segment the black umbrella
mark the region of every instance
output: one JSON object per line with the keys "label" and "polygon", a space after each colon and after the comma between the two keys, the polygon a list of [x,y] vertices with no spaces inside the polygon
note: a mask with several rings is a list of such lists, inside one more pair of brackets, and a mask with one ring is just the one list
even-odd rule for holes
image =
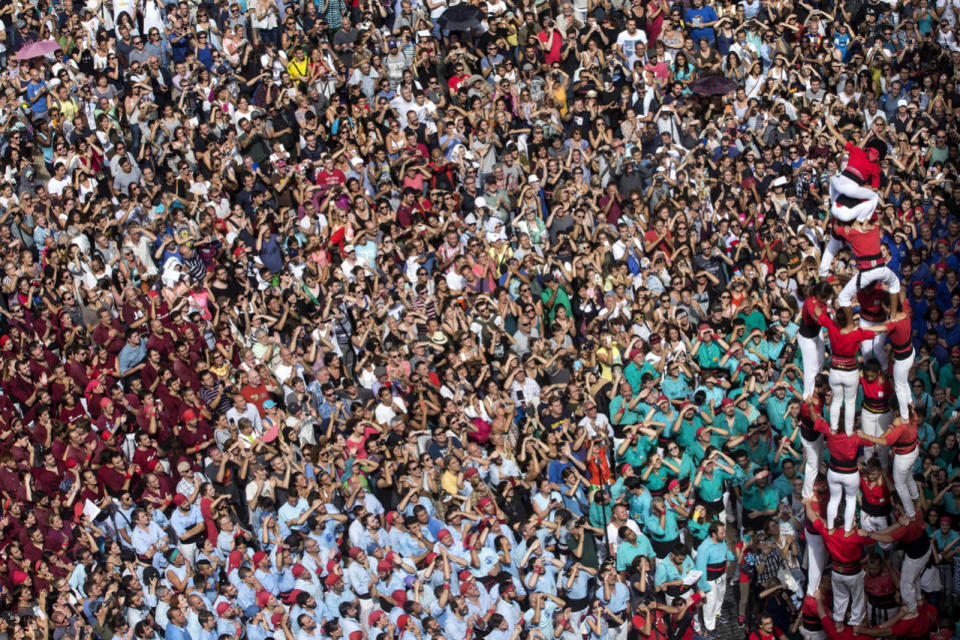
{"label": "black umbrella", "polygon": [[735,81],[723,76],[707,76],[696,79],[691,83],[690,88],[693,93],[700,95],[724,95],[736,89],[738,85]]}
{"label": "black umbrella", "polygon": [[478,26],[484,15],[482,11],[477,7],[462,1],[461,3],[447,9],[439,16],[438,21],[441,28],[447,31],[468,31]]}

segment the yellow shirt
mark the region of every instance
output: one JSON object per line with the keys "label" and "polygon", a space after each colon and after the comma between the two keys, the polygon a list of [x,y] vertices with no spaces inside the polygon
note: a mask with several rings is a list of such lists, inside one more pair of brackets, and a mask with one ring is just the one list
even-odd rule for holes
{"label": "yellow shirt", "polygon": [[[622,354],[615,342],[608,347],[601,347],[597,349],[596,353],[598,357],[597,362],[601,370],[600,376],[604,379],[609,381],[613,381],[612,369],[612,365],[617,364],[622,364]],[[604,364],[599,356],[603,356],[610,355],[611,365]]]}
{"label": "yellow shirt", "polygon": [[457,475],[448,470],[442,474],[441,483],[441,487],[443,491],[451,495],[459,495],[459,488],[457,480]]}
{"label": "yellow shirt", "polygon": [[63,120],[70,122],[75,117],[79,110],[79,104],[71,97],[63,101],[56,98],[52,99],[54,103],[59,109]]}
{"label": "yellow shirt", "polygon": [[308,70],[309,63],[305,58],[301,63],[294,59],[289,62],[287,69],[288,72],[293,79],[307,78],[308,76],[307,70]]}
{"label": "yellow shirt", "polygon": [[567,111],[567,96],[565,88],[564,88],[558,84],[552,96],[555,104],[562,116],[566,117]]}

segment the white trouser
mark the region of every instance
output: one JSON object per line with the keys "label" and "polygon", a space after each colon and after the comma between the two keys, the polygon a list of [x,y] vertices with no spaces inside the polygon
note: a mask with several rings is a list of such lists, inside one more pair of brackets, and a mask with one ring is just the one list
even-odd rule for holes
{"label": "white trouser", "polygon": [[[861,412],[861,428],[868,435],[878,437],[892,424],[893,415],[889,410],[881,414],[872,412],[864,408]],[[868,460],[877,452],[884,469],[889,465],[889,447],[881,445],[870,445],[864,447],[865,459]]]}
{"label": "white trouser", "polygon": [[[861,514],[861,527],[864,531],[871,532],[880,532],[887,528],[890,524],[889,518],[885,516],[872,516],[863,511]],[[892,543],[878,543],[882,549],[887,550],[892,549]]]}
{"label": "white trouser", "polygon": [[[829,187],[829,192],[831,203],[831,215],[841,222],[865,222],[870,219],[879,203],[879,193],[871,188],[860,184],[844,175],[839,175],[830,178]],[[851,207],[836,204],[836,199],[842,195],[862,201]]]}
{"label": "white trouser", "polygon": [[585,608],[579,611],[575,611],[571,612],[570,619],[569,623],[571,628],[575,630],[580,628],[581,625],[585,616],[589,610],[589,608]]}
{"label": "white trouser", "polygon": [[830,424],[831,430],[836,431],[839,425],[841,406],[844,410],[844,428],[847,435],[853,435],[855,429],[856,401],[860,379],[859,370],[844,370],[831,368],[829,372],[829,384],[833,393],[829,410]]}
{"label": "white trouser", "polygon": [[846,612],[849,604],[850,613],[848,625],[853,626],[858,625],[862,622],[865,610],[864,577],[862,571],[854,575],[845,575],[834,571],[831,576],[831,580],[833,591],[833,620],[837,623],[843,623]]}
{"label": "white trouser", "polygon": [[365,599],[358,598],[360,618],[361,625],[365,630],[369,631],[368,623],[370,614],[372,613],[375,607],[374,599],[372,597]]}
{"label": "white trouser", "polygon": [[610,632],[609,636],[610,640],[627,640],[628,635],[631,627],[630,618],[629,614],[623,614],[629,619],[622,624],[616,627],[610,627]]}
{"label": "white trouser", "polygon": [[920,589],[920,579],[931,554],[931,550],[929,548],[921,558],[915,559],[905,555],[901,570],[900,589],[903,603],[912,612],[917,612],[917,606],[918,596]]}
{"label": "white trouser", "polygon": [[803,398],[808,398],[813,394],[816,376],[823,367],[825,360],[825,345],[822,337],[819,333],[815,338],[807,338],[798,334],[797,339],[802,357],[803,369]]}
{"label": "white trouser", "polygon": [[178,551],[182,554],[187,562],[192,566],[193,566],[197,549],[197,545],[194,543],[188,543],[186,544],[181,542],[177,546]]}
{"label": "white trouser", "polygon": [[800,631],[801,637],[805,640],[827,640],[827,634],[823,631],[809,631],[805,629],[801,625]]}
{"label": "white trouser", "polygon": [[829,559],[829,555],[821,536],[806,530],[805,534],[807,542],[807,567],[808,577],[806,589],[806,595],[813,596],[815,592],[818,588],[822,577],[823,570]]}
{"label": "white trouser", "polygon": [[893,362],[892,372],[894,391],[898,401],[900,417],[904,420],[909,420],[909,406],[913,400],[909,382],[909,374],[915,360],[916,354],[914,349],[908,358],[901,360],[894,357]]}
{"label": "white trouser", "polygon": [[919,490],[913,475],[913,467],[918,457],[918,446],[913,451],[907,454],[894,454],[893,471],[893,479],[895,487],[907,516],[912,519],[915,515],[914,500],[919,499]]}
{"label": "white trouser", "polygon": [[827,474],[830,496],[827,508],[827,524],[828,528],[832,527],[838,512],[841,497],[845,497],[844,526],[845,531],[851,531],[855,524],[856,516],[857,498],[859,490],[860,476],[858,470],[851,473],[839,473],[829,469]]}
{"label": "white trouser", "polygon": [[822,253],[818,274],[822,278],[827,278],[830,274],[830,267],[836,255],[843,246],[843,241],[829,234],[827,238],[827,242]]}
{"label": "white trouser", "polygon": [[888,266],[884,265],[860,271],[846,283],[838,296],[837,303],[839,307],[850,307],[858,291],[876,282],[881,282],[889,293],[896,294],[900,292],[900,280]]}
{"label": "white trouser", "polygon": [[802,498],[808,498],[813,496],[816,477],[818,475],[820,464],[823,458],[823,452],[824,440],[822,435],[815,440],[811,442],[801,436],[801,441],[805,463],[804,464],[804,472],[802,494]]}
{"label": "white trouser", "polygon": [[713,632],[716,627],[716,623],[721,611],[725,595],[726,587],[726,575],[725,573],[713,581],[708,581],[708,585],[712,588],[706,594],[702,611],[705,629],[709,632]]}
{"label": "white trouser", "polygon": [[[865,364],[871,357],[877,359],[880,364],[883,371],[888,371],[888,362],[884,347],[886,340],[886,333],[877,333],[873,339],[861,341],[861,353]],[[870,323],[862,318],[860,320],[860,328]]]}

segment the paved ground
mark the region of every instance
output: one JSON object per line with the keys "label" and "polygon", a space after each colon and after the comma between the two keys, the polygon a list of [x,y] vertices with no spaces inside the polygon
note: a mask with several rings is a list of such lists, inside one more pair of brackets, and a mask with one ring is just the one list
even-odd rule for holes
{"label": "paved ground", "polygon": [[737,621],[737,607],[734,592],[736,585],[733,588],[728,586],[722,611],[722,617],[717,626],[717,640],[743,640],[745,637],[745,629]]}

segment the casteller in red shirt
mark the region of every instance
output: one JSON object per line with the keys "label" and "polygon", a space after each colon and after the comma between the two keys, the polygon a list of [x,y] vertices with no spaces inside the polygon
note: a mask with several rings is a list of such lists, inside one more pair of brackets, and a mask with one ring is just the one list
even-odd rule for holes
{"label": "casteller in red shirt", "polygon": [[864,185],[868,185],[878,190],[880,183],[881,168],[879,164],[879,152],[872,148],[862,149],[848,141],[844,148],[848,153],[848,161],[844,172],[854,174],[850,176]]}
{"label": "casteller in red shirt", "polygon": [[757,630],[750,634],[749,640],[786,640],[787,636],[783,631],[774,625],[771,617],[767,616],[762,616],[760,620],[760,625]]}

